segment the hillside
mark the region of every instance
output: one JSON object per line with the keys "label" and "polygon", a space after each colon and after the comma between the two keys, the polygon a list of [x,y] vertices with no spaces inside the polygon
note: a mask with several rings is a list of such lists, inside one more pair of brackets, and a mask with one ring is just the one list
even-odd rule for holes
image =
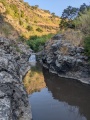
{"label": "hillside", "polygon": [[51,14],[48,10],[45,10],[39,9],[37,5],[35,6],[31,6],[27,3],[22,0],[0,0],[0,28],[1,28],[0,32],[0,36],[4,36],[10,38],[17,38],[19,36],[23,36],[27,38],[28,38],[33,35],[39,35],[37,36],[45,35],[51,33],[56,33],[59,29],[60,18],[59,17],[54,15],[55,14]]}

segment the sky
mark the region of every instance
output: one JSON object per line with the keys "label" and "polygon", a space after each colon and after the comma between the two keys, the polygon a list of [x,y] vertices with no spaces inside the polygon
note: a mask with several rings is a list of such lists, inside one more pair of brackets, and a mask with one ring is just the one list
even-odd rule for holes
{"label": "sky", "polygon": [[56,15],[61,16],[62,13],[65,8],[67,8],[67,6],[70,6],[68,5],[75,7],[80,7],[80,5],[84,4],[82,3],[90,4],[90,0],[24,0],[24,1],[29,3],[31,6],[38,5],[40,6],[38,7],[45,10],[49,10],[52,14],[53,11]]}

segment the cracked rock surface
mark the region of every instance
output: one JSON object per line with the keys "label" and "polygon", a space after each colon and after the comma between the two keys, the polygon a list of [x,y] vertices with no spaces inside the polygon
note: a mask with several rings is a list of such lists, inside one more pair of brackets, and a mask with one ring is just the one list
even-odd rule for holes
{"label": "cracked rock surface", "polygon": [[87,84],[90,84],[90,64],[88,62],[88,58],[89,57],[85,56],[84,52],[84,48],[80,46],[76,46],[69,41],[64,39],[63,36],[63,35],[58,34],[56,35],[49,41],[45,44],[43,53],[42,54],[42,58],[43,66],[47,67],[49,70],[49,71],[57,74],[62,77],[70,78],[75,79]]}
{"label": "cracked rock surface", "polygon": [[32,52],[33,51],[29,49],[28,46],[21,43],[16,43],[15,41],[0,37],[0,120],[31,120],[32,118],[31,109],[28,100],[28,96],[26,92],[22,83],[22,80],[27,71],[30,69],[30,66],[28,61],[29,57]]}

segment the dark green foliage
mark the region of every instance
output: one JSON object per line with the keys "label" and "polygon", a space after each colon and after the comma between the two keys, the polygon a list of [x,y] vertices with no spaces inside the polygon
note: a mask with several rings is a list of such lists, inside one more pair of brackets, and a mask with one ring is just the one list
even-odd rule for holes
{"label": "dark green foliage", "polygon": [[21,16],[23,19],[24,15],[24,11],[21,11]]}
{"label": "dark green foliage", "polygon": [[28,17],[26,18],[25,19],[27,23],[29,22],[29,18]]}
{"label": "dark green foliage", "polygon": [[80,7],[79,12],[84,14],[85,12],[85,10],[89,10],[90,9],[90,5],[86,5],[84,2]]}
{"label": "dark green foliage", "polygon": [[37,21],[34,21],[34,23],[37,23]]}
{"label": "dark green foliage", "polygon": [[41,28],[37,28],[36,31],[40,32],[44,32],[43,31]]}
{"label": "dark green foliage", "polygon": [[62,29],[66,29],[68,25],[68,21],[67,23],[66,19],[62,18],[61,22],[60,23],[60,27],[61,31]]}
{"label": "dark green foliage", "polygon": [[36,8],[39,8],[39,5],[35,5]]}
{"label": "dark green foliage", "polygon": [[85,11],[90,9],[90,5],[86,5],[84,2],[83,5],[80,6],[80,8],[76,8],[71,6],[69,6],[65,9],[64,10],[61,17],[62,18],[60,24],[60,29],[73,28],[74,29],[75,28],[75,24],[74,24],[73,20],[81,16],[81,14],[85,14]]}
{"label": "dark green foliage", "polygon": [[48,10],[44,10],[45,12],[50,14],[50,11]]}
{"label": "dark green foliage", "polygon": [[61,17],[69,20],[72,20],[77,17],[79,10],[80,9],[70,6],[69,6],[65,9],[64,10]]}
{"label": "dark green foliage", "polygon": [[33,29],[33,27],[29,25],[28,25],[26,29],[29,31],[32,31]]}
{"label": "dark green foliage", "polygon": [[64,10],[61,17],[62,17],[60,24],[60,29],[73,28],[75,28],[75,26],[73,22],[73,19],[77,17],[79,10],[80,9],[70,6],[69,6],[65,9]]}
{"label": "dark green foliage", "polygon": [[69,20],[69,21],[63,18],[62,17],[60,24],[59,23],[60,29],[60,30],[69,28],[74,29],[75,28],[75,24],[74,24],[73,20]]}
{"label": "dark green foliage", "polygon": [[31,36],[29,40],[27,40],[27,43],[30,47],[32,49],[36,52],[37,52],[41,50],[42,50],[42,49],[45,44],[45,42],[53,36],[54,35],[50,34],[48,35],[44,35],[40,37],[38,36]]}
{"label": "dark green foliage", "polygon": [[41,28],[37,28],[36,31],[40,32],[44,32],[43,31]]}
{"label": "dark green foliage", "polygon": [[20,19],[19,21],[19,24],[22,25],[23,25],[23,23]]}
{"label": "dark green foliage", "polygon": [[86,37],[85,36],[84,44],[85,50],[85,54],[90,57],[90,36]]}
{"label": "dark green foliage", "polygon": [[50,14],[54,15],[52,16],[55,16],[55,13],[54,12]]}

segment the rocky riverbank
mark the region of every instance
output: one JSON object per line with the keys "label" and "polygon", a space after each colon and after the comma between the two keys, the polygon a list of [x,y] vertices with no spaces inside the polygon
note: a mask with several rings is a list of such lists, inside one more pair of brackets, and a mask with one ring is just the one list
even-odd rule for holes
{"label": "rocky riverbank", "polygon": [[32,118],[31,112],[31,108],[30,108],[28,100],[28,96],[26,92],[22,83],[22,80],[24,76],[26,73],[30,68],[28,60],[30,55],[32,51],[28,48],[28,46],[23,44],[19,42],[18,44],[14,41],[10,40],[0,37],[0,120],[31,120]]}
{"label": "rocky riverbank", "polygon": [[90,84],[90,64],[88,62],[88,58],[89,57],[85,56],[84,52],[84,48],[80,46],[77,46],[73,44],[69,41],[64,39],[63,35],[57,34],[59,35],[54,36],[51,40],[46,43],[44,49],[42,57],[43,66],[48,68],[50,72],[55,73],[62,77],[68,78],[72,78],[80,81],[87,84]]}

